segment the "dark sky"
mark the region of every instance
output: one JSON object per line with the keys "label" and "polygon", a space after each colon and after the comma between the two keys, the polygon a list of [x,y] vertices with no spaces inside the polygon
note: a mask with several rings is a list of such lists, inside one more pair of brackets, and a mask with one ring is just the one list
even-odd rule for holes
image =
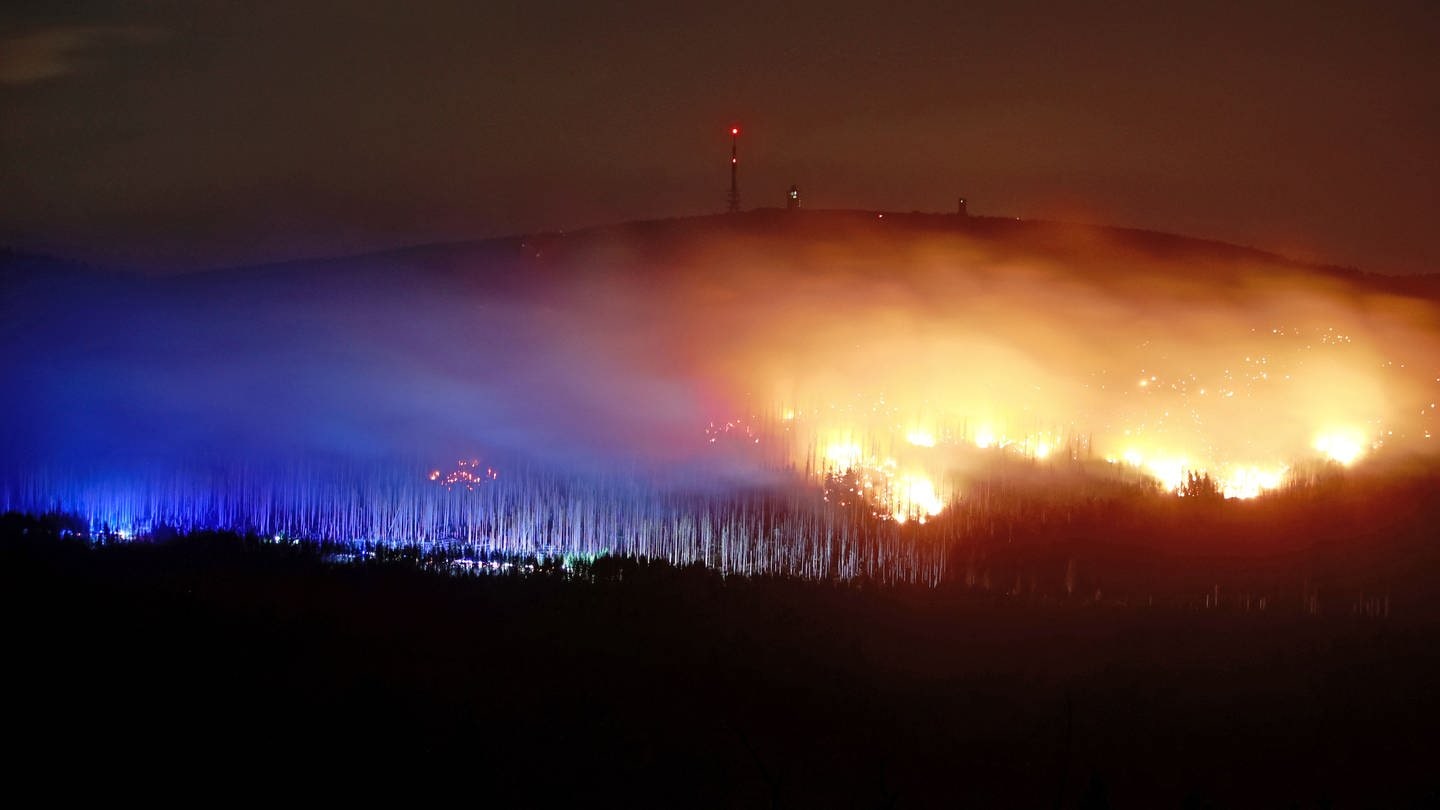
{"label": "dark sky", "polygon": [[747,206],[780,205],[790,182],[800,183],[808,206],[950,211],[962,192],[974,213],[1057,218],[1150,228],[1242,243],[1383,272],[1440,271],[1440,48],[1440,3],[1295,3],[1291,0],[1193,4],[1028,2],[966,3],[550,3],[158,0],[151,2],[7,3],[0,13],[0,244],[165,270],[345,252],[403,243],[487,236],[722,210],[728,183],[728,123],[742,124],[742,193]]}

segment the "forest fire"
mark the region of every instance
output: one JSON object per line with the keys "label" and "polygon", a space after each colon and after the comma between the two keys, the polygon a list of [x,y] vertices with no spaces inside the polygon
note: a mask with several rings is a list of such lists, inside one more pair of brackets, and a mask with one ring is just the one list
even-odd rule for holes
{"label": "forest fire", "polygon": [[1440,440],[1440,102],[1440,0],[1381,3],[657,3],[18,1],[0,7],[0,608],[4,618],[8,782],[14,795],[334,797],[423,806],[456,794],[496,807],[1440,808]]}
{"label": "forest fire", "polygon": [[[966,543],[1025,526],[1032,509],[1065,511],[1067,521],[1098,499],[1253,500],[1344,470],[1372,470],[1413,458],[1429,465],[1440,356],[1440,311],[1432,299],[1269,257],[1185,245],[1159,255],[1117,237],[1054,226],[916,221],[810,213],[773,231],[764,219],[738,235],[700,226],[665,237],[603,231],[547,243],[542,266],[532,252],[462,256],[427,276],[382,264],[345,275],[346,304],[325,299],[332,275],[200,279],[163,296],[138,288],[127,310],[69,305],[104,322],[72,330],[63,317],[28,336],[34,368],[19,364],[7,456],[5,508],[64,508],[128,536],[158,525],[229,528],[351,542],[473,546],[477,553],[632,554],[702,562],[725,571],[941,581]],[[177,334],[189,345],[225,347],[196,363],[172,351]],[[70,337],[99,329],[111,338],[98,350]],[[230,396],[233,391],[278,391],[261,401]],[[484,343],[456,342],[483,324]],[[139,325],[166,322],[163,335]],[[449,470],[434,460],[462,456]]]}
{"label": "forest fire", "polygon": [[[1252,499],[1328,463],[1350,466],[1377,452],[1429,456],[1439,333],[1433,303],[1365,288],[1332,275],[1260,263],[1206,262],[1203,273],[1167,273],[1146,257],[1117,246],[1087,260],[1003,260],[961,240],[940,238],[888,253],[884,242],[845,256],[813,255],[781,272],[727,268],[724,297],[691,276],[666,288],[691,315],[680,334],[698,344],[704,334],[725,334],[724,350],[694,358],[708,377],[724,379],[735,409],[749,408],[751,423],[777,424],[774,437],[789,447],[784,463],[823,476],[850,469],[866,471],[875,491],[881,479],[923,481],[942,503],[952,502],[989,452],[1056,466],[1098,459],[1145,475],[1162,490],[1182,494],[1195,476],[1227,498]],[[736,300],[747,302],[741,318],[729,306]]]}

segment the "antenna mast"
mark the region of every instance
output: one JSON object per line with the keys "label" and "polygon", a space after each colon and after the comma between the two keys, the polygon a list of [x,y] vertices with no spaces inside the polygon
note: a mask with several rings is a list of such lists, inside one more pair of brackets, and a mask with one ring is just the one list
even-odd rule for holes
{"label": "antenna mast", "polygon": [[739,127],[731,125],[730,132],[732,141],[731,170],[731,183],[728,198],[728,213],[738,213],[740,209],[740,196],[738,186],[738,141]]}

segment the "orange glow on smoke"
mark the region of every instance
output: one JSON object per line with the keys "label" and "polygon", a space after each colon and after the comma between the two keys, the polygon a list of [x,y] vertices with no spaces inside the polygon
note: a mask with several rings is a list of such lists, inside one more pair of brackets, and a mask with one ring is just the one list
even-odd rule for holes
{"label": "orange glow on smoke", "polygon": [[[1197,475],[1225,497],[1252,498],[1278,488],[1323,458],[1351,466],[1384,452],[1434,452],[1430,443],[1440,376],[1440,308],[1427,299],[1383,292],[1345,277],[1256,257],[1195,253],[1161,257],[1082,231],[1054,230],[991,243],[962,232],[889,235],[901,227],[865,214],[830,242],[758,234],[700,240],[667,256],[664,276],[628,270],[626,254],[606,255],[605,291],[586,285],[569,311],[594,312],[601,323],[662,324],[664,352],[643,370],[644,382],[699,379],[716,409],[706,416],[719,425],[744,421],[747,452],[767,466],[804,471],[845,498],[862,493],[876,511],[902,522],[934,517],[964,495],[960,490],[998,463],[1108,470],[1182,494]],[[657,343],[649,331],[612,350],[613,356],[644,357]]]}

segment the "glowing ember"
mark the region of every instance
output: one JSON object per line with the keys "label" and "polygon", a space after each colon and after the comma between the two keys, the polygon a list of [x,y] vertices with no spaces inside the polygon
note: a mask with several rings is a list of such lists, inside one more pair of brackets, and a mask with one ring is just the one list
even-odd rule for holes
{"label": "glowing ember", "polygon": [[1186,476],[1190,469],[1183,458],[1166,458],[1147,461],[1144,466],[1145,470],[1165,489],[1169,491],[1178,491],[1186,481]]}
{"label": "glowing ember", "polygon": [[850,443],[834,443],[827,447],[825,453],[825,459],[827,463],[827,469],[841,471],[845,471],[859,466],[863,454],[858,444]]}
{"label": "glowing ember", "polygon": [[927,478],[918,474],[909,474],[899,478],[894,487],[894,493],[889,502],[893,518],[902,523],[912,518],[917,518],[923,524],[928,517],[934,517],[941,514],[946,504],[937,493],[934,484]]}
{"label": "glowing ember", "polygon": [[1221,493],[1227,498],[1248,499],[1257,497],[1265,492],[1281,487],[1289,468],[1283,466],[1266,469],[1254,466],[1234,468],[1222,480],[1220,484]]}
{"label": "glowing ember", "polygon": [[1327,458],[1343,465],[1350,465],[1364,453],[1366,446],[1363,435],[1355,431],[1338,431],[1325,433],[1316,437],[1313,443],[1313,447]]}
{"label": "glowing ember", "polygon": [[[909,461],[904,465],[894,457],[866,456],[857,442],[839,440],[827,445],[817,468],[826,486],[826,500],[842,506],[866,504],[872,517],[904,523],[915,518],[922,523],[943,513],[948,500],[939,493],[931,476],[918,464]],[[935,447],[934,438],[927,434],[917,437],[930,443],[915,442],[916,435],[906,436],[907,446],[926,449]]]}
{"label": "glowing ember", "polygon": [[458,460],[456,469],[447,473],[442,474],[439,469],[430,471],[428,479],[447,489],[451,489],[458,486],[473,492],[476,487],[498,478],[498,474],[494,469],[487,467],[482,468],[478,459]]}
{"label": "glowing ember", "polygon": [[906,439],[910,444],[919,447],[923,447],[932,448],[936,445],[936,441],[933,435],[923,430],[912,430],[907,434]]}

